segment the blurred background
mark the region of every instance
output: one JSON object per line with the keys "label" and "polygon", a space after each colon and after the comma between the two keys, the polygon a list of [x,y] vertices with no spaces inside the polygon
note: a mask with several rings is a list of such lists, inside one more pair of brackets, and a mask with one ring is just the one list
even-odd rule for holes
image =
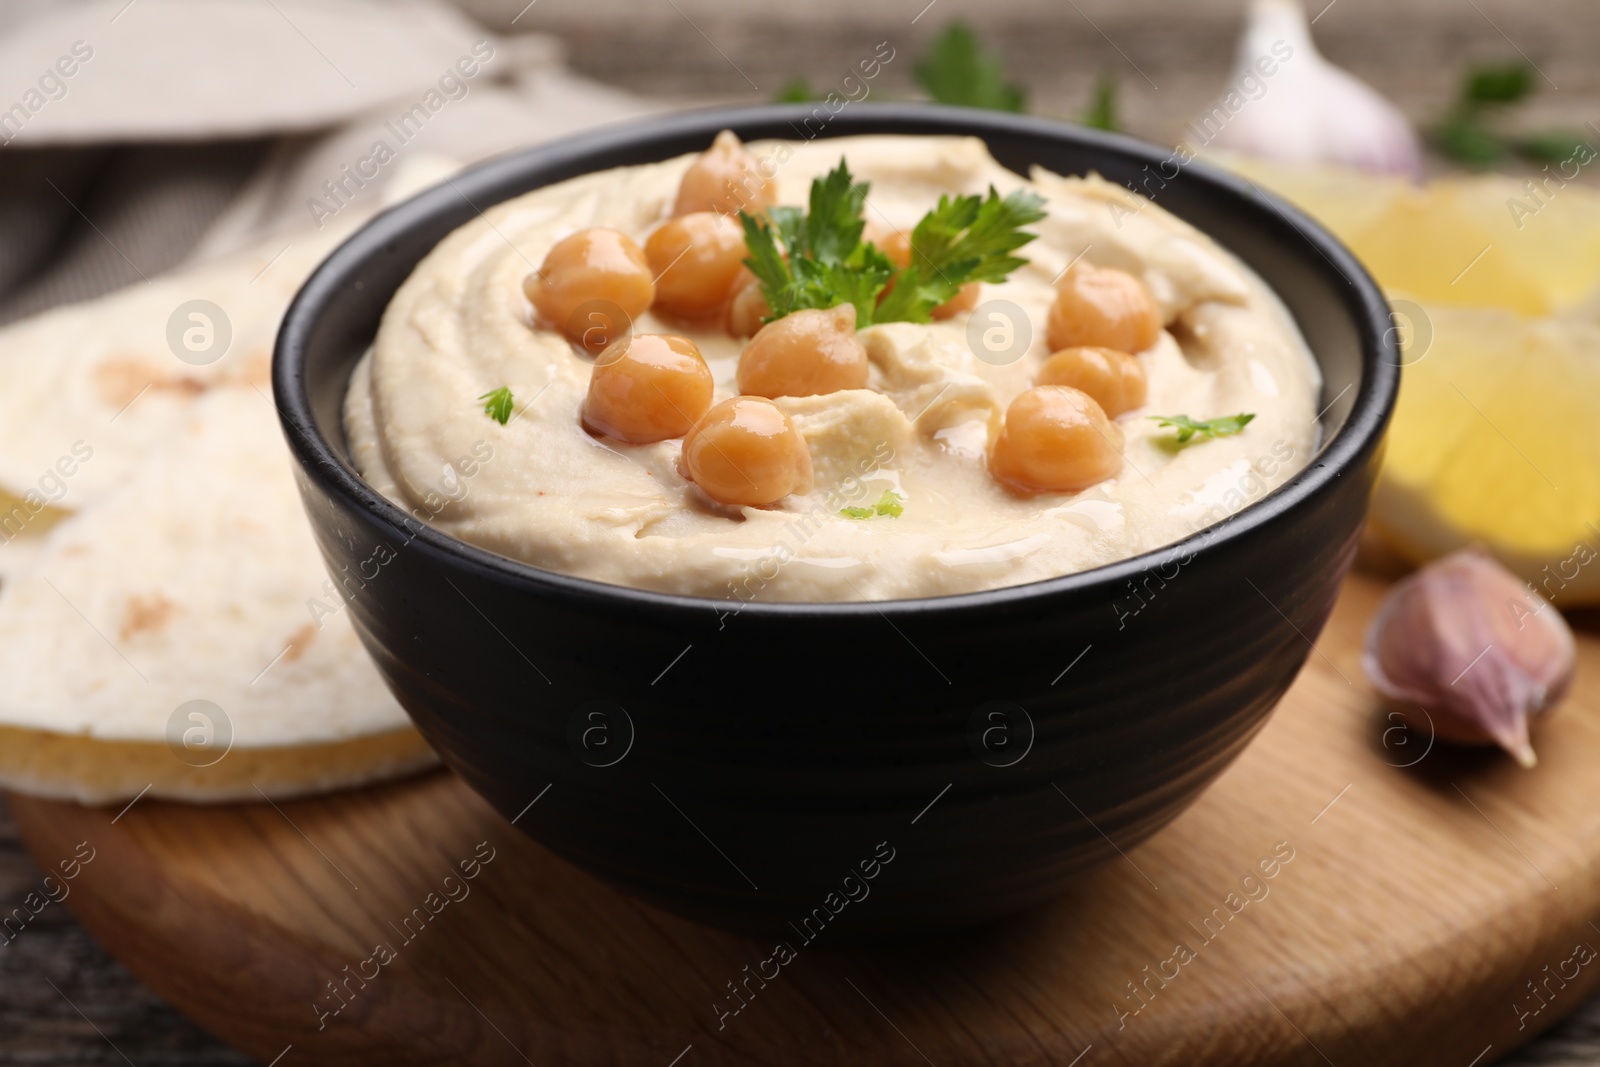
{"label": "blurred background", "polygon": [[[661,109],[825,95],[882,41],[893,56],[870,86],[871,100],[930,98],[930,81],[917,75],[951,26],[970,26],[981,54],[1028,112],[1075,120],[1097,112],[1124,132],[1169,144],[1228,80],[1245,22],[1244,0],[986,0],[897,0],[869,5],[839,0],[785,6],[742,0],[479,0],[389,3],[354,0],[60,0],[54,3],[15,0],[0,7],[0,108],[9,108],[0,167],[0,322],[124,285],[191,259],[228,251],[263,233],[312,221],[299,205],[344,164],[358,161],[401,105],[412,105],[477,40],[493,41],[497,54],[466,87],[474,101],[454,101],[406,153],[435,152],[459,164],[585,126]],[[1582,131],[1600,100],[1600,70],[1589,59],[1600,16],[1581,0],[1406,0],[1309,0],[1316,44],[1327,58],[1377,89],[1424,131],[1448,115],[1472,71],[1509,63],[1525,66],[1532,82],[1509,122],[1518,129]],[[75,46],[90,54],[68,78],[50,74]],[[256,199],[247,212],[235,201],[253,180]],[[1459,162],[1436,154],[1427,163],[1431,173]],[[232,230],[210,232],[230,206]]]}
{"label": "blurred background", "polygon": [[[747,99],[757,93],[685,35],[687,16],[759,82],[779,83],[799,73],[821,88],[840,75],[840,60],[865,40],[889,40],[916,55],[952,22],[963,21],[977,29],[1028,93],[1030,111],[1072,118],[1082,114],[1100,75],[1115,77],[1128,132],[1171,143],[1201,101],[1214,95],[1230,71],[1247,6],[1244,0],[1019,0],[858,3],[822,0],[785,9],[755,0],[677,0],[677,5],[606,0],[583,5],[541,0],[521,20],[561,38],[575,70],[646,94],[670,89],[718,100]],[[1432,119],[1454,99],[1462,73],[1472,64],[1516,59],[1519,46],[1561,87],[1529,107],[1529,123],[1590,120],[1600,72],[1583,54],[1600,30],[1594,6],[1574,0],[1390,0],[1308,0],[1317,46],[1328,58],[1378,88],[1421,123]],[[461,6],[490,27],[517,14],[522,3],[471,0]],[[882,91],[904,97],[921,95],[909,63],[887,71]]]}
{"label": "blurred background", "polygon": [[[862,95],[849,76],[863,58],[890,56],[867,88],[870,101],[937,99],[1089,123],[1165,144],[1194,140],[1190,123],[1233,85],[1250,13],[1245,0],[816,0],[791,6],[740,0],[480,0],[380,3],[360,0],[7,0],[0,12],[0,325],[249,248],[288,248],[306,234],[354,223],[381,205],[482,158],[593,126],[687,107]],[[1514,341],[1530,316],[1564,316],[1552,346],[1587,357],[1584,382],[1595,383],[1592,286],[1600,276],[1600,208],[1584,194],[1560,192],[1565,245],[1535,236],[1476,264],[1558,191],[1595,184],[1583,148],[1600,144],[1600,7],[1587,0],[1311,0],[1295,19],[1325,58],[1376,91],[1372,99],[1284,81],[1284,106],[1250,110],[1281,128],[1211,146],[1244,155],[1241,167],[1321,215],[1367,259],[1387,288],[1439,313],[1438,343],[1485,334],[1474,313]],[[172,1013],[53,908],[25,940],[0,952],[0,1064],[217,1064],[245,1062]],[[1419,469],[1409,483],[1397,475],[1383,509],[1406,555],[1425,559],[1465,539],[1489,539],[1526,573],[1561,555],[1581,523],[1600,513],[1581,493],[1524,541],[1450,496],[1447,473]],[[1600,1008],[1592,1005],[1510,1061],[1522,1065],[1600,1063]],[[1541,444],[1534,435],[1578,423],[1493,408],[1496,424],[1547,469],[1573,456],[1564,438]],[[19,897],[39,878],[0,809],[0,899]],[[1361,147],[1396,135],[1372,102],[1387,101],[1408,127],[1389,153],[1361,158]],[[1487,172],[1502,174],[1420,200],[1411,183]],[[1415,400],[1395,433],[1403,454],[1407,424],[1438,438],[1440,424]],[[1573,172],[1539,196],[1519,189],[1566,163]],[[1312,170],[1251,170],[1251,150],[1280,166],[1311,164]],[[1593,484],[1593,444],[1572,482]],[[1533,483],[1512,458],[1506,484]],[[1457,242],[1430,260],[1431,235]],[[1591,408],[1598,393],[1575,389],[1574,402]],[[71,999],[38,980],[48,974]]]}

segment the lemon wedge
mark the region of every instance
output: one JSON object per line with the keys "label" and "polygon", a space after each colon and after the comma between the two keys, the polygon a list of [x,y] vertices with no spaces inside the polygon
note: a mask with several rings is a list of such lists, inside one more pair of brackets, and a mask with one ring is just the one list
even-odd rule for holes
{"label": "lemon wedge", "polygon": [[1430,305],[1504,308],[1529,316],[1541,316],[1578,306],[1600,286],[1600,193],[1564,180],[1558,164],[1545,176],[1521,180],[1496,174],[1437,180],[1419,188],[1399,179],[1350,171],[1293,167],[1237,157],[1216,159],[1263,188],[1285,197],[1327,226],[1359,257],[1382,285]]}
{"label": "lemon wedge", "polygon": [[1480,543],[1545,597],[1563,605],[1600,603],[1600,311],[1600,194],[1569,184],[1492,175],[1436,181],[1421,187],[1384,177],[1231,158],[1219,161],[1300,206],[1346,242],[1405,312],[1402,383],[1371,518],[1371,528],[1403,555],[1419,563]]}
{"label": "lemon wedge", "polygon": [[1558,604],[1600,601],[1600,437],[1592,427],[1600,401],[1600,325],[1575,319],[1527,320],[1501,309],[1431,309],[1432,344],[1419,329],[1410,338],[1396,416],[1389,433],[1386,457],[1372,512],[1372,527],[1403,554],[1420,563],[1473,543],[1483,543],[1505,564]]}

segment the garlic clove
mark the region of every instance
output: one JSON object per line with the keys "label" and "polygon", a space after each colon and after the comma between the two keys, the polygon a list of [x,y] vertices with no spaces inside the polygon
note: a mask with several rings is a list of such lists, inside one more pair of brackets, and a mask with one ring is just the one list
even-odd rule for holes
{"label": "garlic clove", "polygon": [[1577,651],[1572,632],[1557,610],[1480,548],[1473,547],[1436,561],[1394,586],[1368,628],[1362,666],[1381,695],[1409,718],[1411,707],[1425,710],[1439,739],[1468,744],[1497,743],[1527,768],[1537,762],[1529,737],[1529,721],[1548,713],[1569,690]]}
{"label": "garlic clove", "polygon": [[1253,0],[1229,84],[1213,105],[1185,128],[1192,148],[1217,148],[1292,164],[1334,165],[1420,177],[1423,169],[1423,148],[1413,126],[1397,108],[1370,86],[1325,60],[1315,48],[1300,0]]}

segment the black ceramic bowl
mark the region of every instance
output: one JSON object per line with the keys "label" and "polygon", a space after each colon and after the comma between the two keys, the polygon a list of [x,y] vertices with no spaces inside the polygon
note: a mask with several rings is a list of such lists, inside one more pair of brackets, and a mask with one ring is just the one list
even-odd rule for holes
{"label": "black ceramic bowl", "polygon": [[277,344],[273,379],[308,513],[332,574],[349,581],[351,618],[390,686],[444,761],[536,840],[620,888],[705,922],[800,941],[952,927],[995,918],[1052,896],[1076,873],[1124,853],[1182,811],[1247,744],[1306,660],[1354,554],[1397,385],[1398,361],[1384,297],[1347,250],[1302,214],[1200,164],[1176,169],[1167,150],[1054,122],[957,108],[853,105],[827,122],[820,136],[883,133],[978,135],[1002,164],[1139,183],[1162,172],[1157,203],[1215,237],[1274,285],[1303,331],[1325,375],[1322,450],[1294,480],[1190,540],[1085,573],[985,593],[863,604],[738,603],[639,591],[552,573],[472,547],[422,524],[370,489],[352,468],[339,415],[348,379],[393,292],[439,240],[493,203],[579,174],[702,150],[723,127],[747,139],[798,137],[809,107],[770,107],[688,114],[595,133],[496,160],[379,216],[338,249],[307,282],[287,314]]}

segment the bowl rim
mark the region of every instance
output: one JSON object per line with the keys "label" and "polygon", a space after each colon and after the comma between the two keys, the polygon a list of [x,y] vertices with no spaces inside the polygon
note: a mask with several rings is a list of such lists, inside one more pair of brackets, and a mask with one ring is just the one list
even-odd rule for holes
{"label": "bowl rim", "polygon": [[[290,450],[304,473],[327,493],[391,530],[404,547],[520,592],[604,602],[652,612],[802,617],[913,616],[936,611],[995,609],[1059,595],[1103,596],[1113,602],[1128,579],[1178,560],[1181,566],[1265,526],[1329,488],[1382,437],[1398,394],[1400,355],[1389,304],[1375,281],[1344,245],[1305,213],[1245,179],[1193,158],[1182,164],[1185,175],[1230,194],[1271,225],[1273,213],[1299,234],[1352,291],[1346,301],[1360,337],[1362,374],[1348,417],[1291,479],[1233,514],[1172,543],[1083,571],[989,590],[889,600],[803,602],[754,600],[653,591],[561,573],[488,551],[415,519],[369,485],[318,430],[304,372],[305,342],[325,306],[339,299],[352,269],[427,216],[462,198],[481,216],[485,207],[470,195],[504,184],[531,169],[555,172],[638,144],[702,133],[706,141],[719,130],[800,122],[814,117],[818,104],[703,108],[615,124],[489,159],[372,217],[323,260],[296,293],[280,324],[271,361],[274,398]],[[816,139],[900,130],[908,134],[984,136],[993,133],[1069,141],[1156,167],[1174,151],[1142,140],[1043,118],[961,107],[892,103],[855,104],[832,115]],[[606,167],[602,164],[530,186],[530,190]]]}

